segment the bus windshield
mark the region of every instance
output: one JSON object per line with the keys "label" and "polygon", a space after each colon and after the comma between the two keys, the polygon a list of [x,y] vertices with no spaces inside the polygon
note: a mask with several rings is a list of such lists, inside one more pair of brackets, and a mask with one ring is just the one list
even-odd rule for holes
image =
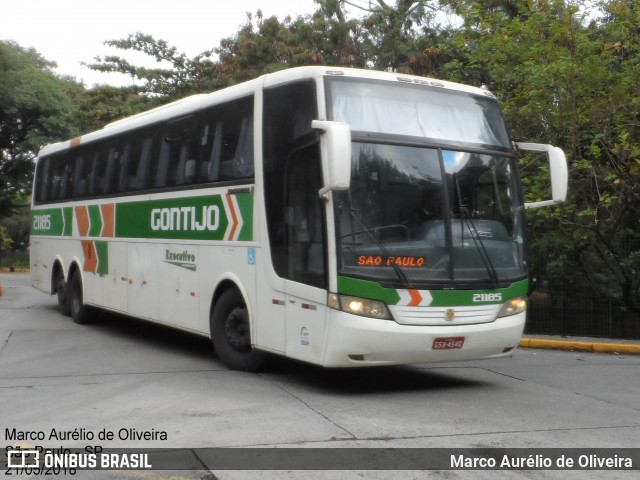
{"label": "bus windshield", "polygon": [[329,112],[332,120],[349,123],[353,132],[362,132],[408,136],[448,143],[468,144],[510,150],[511,145],[504,121],[497,103],[493,98],[435,87],[411,84],[335,78],[331,78],[328,83],[329,101]]}
{"label": "bus windshield", "polygon": [[331,120],[349,123],[353,133],[351,190],[344,192],[335,192],[339,275],[369,279],[404,288],[483,286],[494,288],[526,277],[526,265],[523,244],[524,212],[517,173],[506,128],[497,103],[487,96],[410,83],[332,78],[328,81],[328,108]]}
{"label": "bus windshield", "polygon": [[341,275],[373,279],[406,287],[436,286],[453,282],[494,286],[523,278],[526,274],[523,246],[523,211],[513,159],[505,156],[410,146],[353,143],[351,189],[345,192],[336,192],[337,239]]}

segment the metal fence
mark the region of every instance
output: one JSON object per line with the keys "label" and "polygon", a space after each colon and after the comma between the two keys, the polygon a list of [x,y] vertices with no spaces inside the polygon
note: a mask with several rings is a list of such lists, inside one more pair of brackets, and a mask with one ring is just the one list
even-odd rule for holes
{"label": "metal fence", "polygon": [[640,315],[627,309],[611,298],[580,295],[554,295],[553,293],[535,292],[531,294],[525,333],[534,334],[598,337],[617,339],[640,339]]}

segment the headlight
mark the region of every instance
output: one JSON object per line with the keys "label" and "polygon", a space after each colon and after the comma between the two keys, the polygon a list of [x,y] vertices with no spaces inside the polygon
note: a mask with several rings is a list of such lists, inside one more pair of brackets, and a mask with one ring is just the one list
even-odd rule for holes
{"label": "headlight", "polygon": [[502,307],[498,314],[498,318],[503,317],[514,315],[525,311],[527,307],[527,297],[517,297],[506,302]]}
{"label": "headlight", "polygon": [[356,297],[340,295],[331,293],[328,297],[328,303],[329,307],[338,310],[357,315],[362,316],[380,319],[386,319],[391,320],[392,318],[388,309],[384,302]]}

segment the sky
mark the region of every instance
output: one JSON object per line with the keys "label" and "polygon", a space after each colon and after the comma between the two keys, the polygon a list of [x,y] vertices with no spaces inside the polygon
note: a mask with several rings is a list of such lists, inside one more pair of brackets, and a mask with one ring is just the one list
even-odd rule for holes
{"label": "sky", "polygon": [[114,55],[122,56],[137,64],[151,66],[146,56],[132,54],[103,45],[106,40],[126,38],[130,34],[141,32],[166,41],[191,58],[204,51],[218,46],[221,39],[234,35],[246,19],[246,12],[254,13],[260,8],[266,17],[273,15],[283,18],[288,15],[294,17],[314,12],[317,8],[312,0],[0,0],[0,40],[12,40],[25,48],[35,48],[45,59],[58,63],[57,74],[74,76],[89,88],[98,82],[121,86],[131,82],[129,77],[118,74],[102,74],[82,66],[81,62],[92,63],[97,56]]}

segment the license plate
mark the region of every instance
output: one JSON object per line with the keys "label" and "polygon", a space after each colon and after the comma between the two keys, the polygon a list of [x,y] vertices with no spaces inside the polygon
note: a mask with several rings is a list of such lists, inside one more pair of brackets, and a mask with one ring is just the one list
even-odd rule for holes
{"label": "license plate", "polygon": [[455,349],[460,349],[464,346],[465,337],[442,337],[441,338],[437,338],[433,341],[432,350]]}

